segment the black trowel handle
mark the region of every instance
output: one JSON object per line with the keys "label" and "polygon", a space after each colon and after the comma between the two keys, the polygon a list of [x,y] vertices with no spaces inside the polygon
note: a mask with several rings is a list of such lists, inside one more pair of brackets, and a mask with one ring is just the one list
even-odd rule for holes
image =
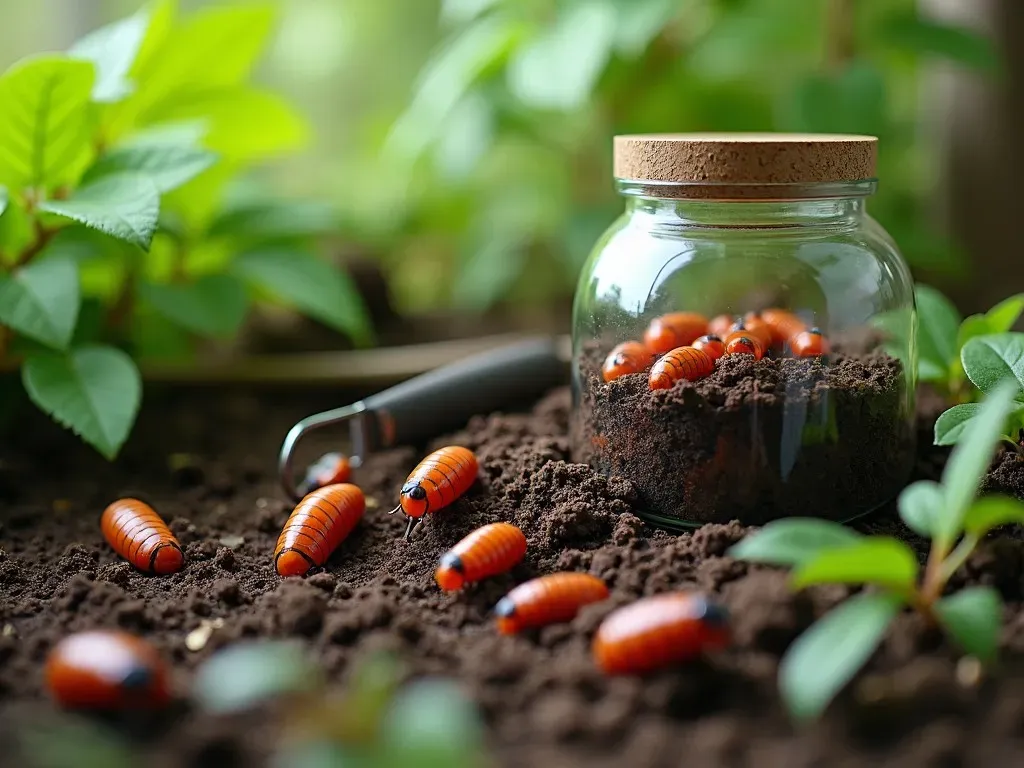
{"label": "black trowel handle", "polygon": [[474,414],[484,414],[522,403],[568,381],[567,364],[560,356],[557,340],[552,338],[539,338],[511,344],[470,357],[411,379],[364,400],[367,449],[373,450],[399,444],[419,442],[444,432],[459,428]]}

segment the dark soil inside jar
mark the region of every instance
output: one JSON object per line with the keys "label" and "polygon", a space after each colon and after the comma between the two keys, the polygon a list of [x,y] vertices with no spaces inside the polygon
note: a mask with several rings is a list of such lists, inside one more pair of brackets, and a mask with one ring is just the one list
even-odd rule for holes
{"label": "dark soil inside jar", "polygon": [[[272,472],[281,437],[295,419],[338,402],[330,395],[275,396],[181,390],[172,396],[151,390],[134,436],[117,464],[108,465],[43,420],[30,416],[0,444],[0,739],[0,764],[27,766],[14,747],[27,727],[45,724],[56,716],[42,689],[42,663],[53,644],[68,632],[100,626],[123,627],[152,641],[169,660],[181,702],[143,729],[119,726],[150,764],[164,766],[265,766],[278,736],[281,711],[268,708],[244,717],[220,718],[198,713],[186,700],[195,666],[217,648],[243,637],[299,638],[335,684],[375,649],[399,652],[412,673],[455,677],[483,711],[496,764],[504,766],[722,766],[849,766],[1014,765],[1024,748],[1024,681],[1019,662],[1024,651],[1024,545],[1004,537],[986,543],[958,578],[958,584],[993,584],[1007,601],[1002,664],[995,676],[977,675],[952,646],[909,614],[900,618],[867,668],[817,724],[794,730],[784,714],[775,686],[779,657],[798,634],[850,591],[842,586],[792,593],[783,572],[733,561],[725,551],[750,530],[736,523],[712,524],[677,536],[641,522],[638,489],[624,478],[607,478],[569,459],[569,393],[559,390],[526,413],[476,417],[461,431],[431,444],[460,443],[478,452],[482,479],[462,501],[421,525],[408,545],[401,541],[403,522],[387,514],[406,475],[428,446],[403,448],[374,456],[354,477],[371,500],[364,522],[320,571],[303,579],[280,580],[271,568],[271,551],[288,511]],[[590,661],[589,644],[597,624],[612,608],[647,594],[698,587],[725,603],[734,617],[735,645],[705,661],[639,678],[605,678]],[[513,638],[496,634],[490,610],[507,589],[525,578],[557,569],[584,570],[606,579],[614,594],[608,602],[589,607],[571,622]],[[141,495],[166,517],[186,548],[185,570],[168,578],[146,578],[116,558],[100,537],[98,514],[110,500],[128,493]],[[431,577],[439,554],[472,528],[499,519],[518,523],[530,539],[527,559],[512,572],[454,595],[441,595]],[[914,541],[889,506],[856,525]],[[944,453],[923,442],[917,455],[918,474],[934,477]],[[189,651],[184,638],[204,621],[217,623],[205,648]],[[196,457],[171,469],[167,457],[180,451]],[[312,436],[315,450],[332,448],[329,435]]]}
{"label": "dark soil inside jar", "polygon": [[862,354],[835,354],[827,361],[788,358],[755,360],[750,354],[721,357],[711,375],[694,383],[682,380],[669,390],[650,391],[647,372],[623,376],[606,384],[600,376],[600,354],[584,356],[579,410],[572,428],[574,457],[608,474],[632,478],[644,512],[665,524],[698,524],[739,519],[755,525],[783,516],[812,515],[845,521],[871,510],[892,498],[905,485],[913,459],[913,430],[907,420],[906,389],[901,363],[881,352]]}

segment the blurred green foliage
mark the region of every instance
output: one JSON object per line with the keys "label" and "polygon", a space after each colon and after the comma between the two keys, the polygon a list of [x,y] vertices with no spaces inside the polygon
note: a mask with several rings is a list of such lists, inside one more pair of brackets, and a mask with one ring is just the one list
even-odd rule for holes
{"label": "blurred green foliage", "polygon": [[611,135],[631,132],[764,130],[868,133],[880,136],[879,192],[868,207],[900,244],[911,265],[942,275],[955,274],[964,267],[962,255],[927,216],[927,194],[935,178],[934,150],[920,124],[919,91],[922,63],[937,56],[989,76],[999,65],[989,42],[971,32],[918,18],[913,0],[559,0],[445,0],[440,7],[441,40],[421,72],[409,102],[384,139],[381,173],[407,180],[403,198],[393,200],[388,255],[403,303],[418,307],[454,302],[469,309],[483,309],[498,301],[545,301],[571,293],[579,266],[597,237],[621,209],[611,181]]}

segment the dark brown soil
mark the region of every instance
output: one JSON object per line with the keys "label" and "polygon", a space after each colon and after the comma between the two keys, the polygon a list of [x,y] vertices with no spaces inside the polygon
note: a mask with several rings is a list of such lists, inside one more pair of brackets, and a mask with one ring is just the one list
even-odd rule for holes
{"label": "dark brown soil", "polygon": [[[194,667],[217,647],[246,636],[302,638],[335,682],[373,648],[399,651],[414,672],[452,675],[461,681],[485,714],[496,764],[507,766],[830,766],[1011,766],[1024,755],[1024,548],[1010,537],[991,540],[972,559],[959,582],[995,584],[1007,601],[1002,666],[991,675],[974,680],[953,647],[910,615],[901,617],[874,659],[818,724],[796,731],[783,714],[774,681],[779,657],[799,633],[846,594],[847,588],[818,588],[794,595],[781,572],[733,561],[724,551],[747,530],[735,523],[712,524],[678,536],[647,528],[635,515],[640,498],[634,485],[568,461],[568,391],[555,392],[528,414],[474,418],[464,431],[431,444],[457,442],[478,451],[482,479],[465,499],[421,525],[408,545],[400,540],[404,522],[385,513],[424,447],[382,453],[354,474],[371,501],[365,520],[321,572],[304,579],[281,581],[271,568],[272,547],[288,512],[271,471],[282,434],[294,419],[338,401],[333,397],[282,398],[183,391],[173,396],[153,392],[124,457],[111,467],[41,421],[27,416],[0,446],[0,744],[13,745],[23,723],[53,717],[41,687],[42,662],[52,645],[67,632],[97,626],[121,626],[153,641],[173,665],[175,685],[185,697]],[[591,663],[588,640],[609,609],[645,594],[692,588],[706,589],[726,604],[735,620],[735,647],[705,662],[640,678],[605,679]],[[263,765],[276,736],[271,712],[237,720],[200,717],[185,702],[136,738],[154,765]],[[514,583],[556,568],[586,570],[607,580],[614,596],[585,610],[572,623],[513,638],[496,635],[488,611]],[[186,549],[187,568],[168,578],[147,578],[118,560],[101,539],[98,516],[109,500],[130,493],[146,498],[166,517]],[[453,595],[441,595],[431,578],[438,555],[473,527],[496,520],[512,520],[528,534],[527,560],[512,573]],[[224,620],[205,649],[193,654],[183,645],[186,634],[208,618]],[[857,525],[906,536],[889,506]],[[934,476],[942,459],[923,443],[917,473]],[[0,764],[25,765],[9,749],[0,750]],[[167,458],[175,452],[197,457],[190,463]],[[335,447],[318,435],[315,451]]]}
{"label": "dark brown soil", "polygon": [[736,518],[757,525],[779,517],[809,514],[844,521],[873,510],[893,498],[907,482],[914,454],[910,407],[901,363],[881,352],[863,355],[835,354],[829,362],[790,358],[754,360],[751,355],[728,355],[718,360],[713,374],[695,382],[681,380],[670,390],[650,391],[647,372],[623,376],[608,383],[602,381],[598,356],[583,356],[579,412],[572,421],[573,457],[608,475],[631,477],[637,489],[642,509],[657,521],[685,524],[724,523]]}

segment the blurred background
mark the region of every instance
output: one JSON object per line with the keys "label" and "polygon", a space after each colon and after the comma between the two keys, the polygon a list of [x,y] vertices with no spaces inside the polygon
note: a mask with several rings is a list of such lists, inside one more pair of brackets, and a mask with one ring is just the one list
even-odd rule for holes
{"label": "blurred background", "polygon": [[[899,242],[917,276],[950,292],[966,311],[978,310],[1024,285],[1024,262],[1017,256],[1020,94],[1020,56],[1007,42],[1024,29],[1024,5],[1016,0],[289,0],[280,3],[274,42],[262,63],[258,79],[289,98],[310,123],[309,140],[265,167],[264,179],[283,194],[324,197],[342,212],[344,248],[379,265],[398,310],[404,314],[499,313],[506,308],[565,323],[578,268],[597,236],[622,209],[611,180],[611,136],[623,132],[746,130],[864,132],[880,136],[880,191],[868,207]],[[38,0],[7,4],[0,33],[0,66],[37,51],[63,49],[86,32],[141,8],[139,0]],[[182,13],[232,0],[179,0]]]}

